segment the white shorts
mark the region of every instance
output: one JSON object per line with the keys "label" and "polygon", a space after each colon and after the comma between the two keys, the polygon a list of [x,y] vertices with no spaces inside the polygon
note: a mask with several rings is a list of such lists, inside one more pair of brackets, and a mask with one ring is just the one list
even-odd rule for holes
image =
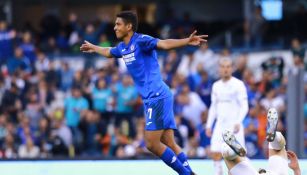
{"label": "white shorts", "polygon": [[[211,152],[222,152],[222,146],[224,142],[222,137],[222,133],[223,131],[221,127],[217,125],[216,125],[213,131],[211,139],[211,143],[210,148]],[[235,136],[239,143],[245,148],[246,148],[245,146],[244,129],[242,125],[241,124],[239,132],[235,134]],[[231,131],[233,131],[229,128],[226,128]],[[232,129],[234,127],[233,125]]]}
{"label": "white shorts", "polygon": [[284,158],[280,156],[276,155],[272,156],[270,156],[268,162],[268,171],[270,175],[288,175],[288,163],[287,159]]}
{"label": "white shorts", "polygon": [[249,161],[243,161],[237,164],[231,169],[230,170],[231,175],[259,175],[257,171],[255,169],[250,163]]}

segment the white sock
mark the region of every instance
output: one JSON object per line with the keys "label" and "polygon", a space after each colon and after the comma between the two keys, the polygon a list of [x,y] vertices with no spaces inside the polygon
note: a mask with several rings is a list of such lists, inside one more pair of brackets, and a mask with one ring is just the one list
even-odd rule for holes
{"label": "white sock", "polygon": [[214,161],[214,174],[217,175],[223,175],[223,169],[221,161],[220,160],[218,161]]}
{"label": "white sock", "polygon": [[280,132],[276,132],[275,139],[271,142],[269,142],[269,149],[280,150],[284,148],[285,148],[285,140],[283,136]]}
{"label": "white sock", "polygon": [[222,154],[223,158],[229,160],[233,160],[237,157],[239,156],[225,143],[223,143],[222,148]]}

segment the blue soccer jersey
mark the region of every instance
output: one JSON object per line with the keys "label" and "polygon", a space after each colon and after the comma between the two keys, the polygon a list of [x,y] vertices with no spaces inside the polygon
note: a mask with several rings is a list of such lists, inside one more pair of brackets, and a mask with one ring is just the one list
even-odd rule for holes
{"label": "blue soccer jersey", "polygon": [[172,96],[168,86],[163,82],[157,58],[157,54],[156,51],[158,39],[154,38],[150,36],[136,33],[134,33],[129,43],[125,44],[124,42],[120,42],[117,46],[112,48],[109,52],[116,58],[123,58],[124,61],[130,74],[133,79],[138,91],[142,98],[144,102],[154,99],[160,99]]}

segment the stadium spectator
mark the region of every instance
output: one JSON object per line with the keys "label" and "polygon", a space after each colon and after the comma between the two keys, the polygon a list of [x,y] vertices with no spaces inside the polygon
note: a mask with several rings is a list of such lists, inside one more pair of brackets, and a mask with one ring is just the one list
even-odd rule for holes
{"label": "stadium spectator", "polygon": [[[76,86],[72,88],[71,93],[72,96],[66,99],[65,100],[65,110],[66,124],[70,129],[72,133],[74,145],[79,148],[79,147],[81,143],[81,134],[78,127],[81,117],[83,117],[86,111],[89,107],[88,101],[83,97],[80,88]],[[57,122],[61,125],[64,125],[59,122],[61,121]],[[62,141],[66,142],[66,139]]]}
{"label": "stadium spectator", "polygon": [[180,59],[177,52],[174,50],[169,50],[165,59],[163,59],[163,68],[162,72],[163,78],[168,85],[170,85],[173,77],[177,70],[180,63]]}
{"label": "stadium spectator", "polygon": [[178,94],[176,99],[178,103],[182,105],[182,116],[188,121],[192,123],[190,123],[194,129],[201,124],[201,117],[203,114],[207,109],[206,105],[204,104],[198,94],[194,92],[191,92],[189,87],[187,84],[183,85],[181,92]]}
{"label": "stadium spectator", "polygon": [[72,87],[73,81],[74,71],[70,68],[68,63],[67,62],[63,62],[61,65],[61,68],[59,72],[60,72],[61,81],[60,86],[62,91],[66,92],[68,90]]}
{"label": "stadium spectator", "polygon": [[201,70],[199,73],[201,78],[200,82],[197,86],[196,88],[196,92],[198,93],[200,97],[207,107],[209,107],[211,103],[211,93],[213,82],[213,81],[206,71],[205,70]]}
{"label": "stadium spectator", "polygon": [[56,69],[55,67],[55,63],[54,62],[50,62],[49,65],[49,69],[45,72],[44,76],[45,78],[45,80],[50,88],[57,87],[55,88],[59,87],[60,82],[60,78],[59,73]]}
{"label": "stadium spectator", "polygon": [[273,85],[270,85],[269,87],[268,85],[265,93],[265,97],[264,98],[260,100],[260,104],[267,110],[271,108],[275,108],[281,115],[285,111],[285,107],[284,100],[278,93],[277,95],[277,90],[273,88]]}
{"label": "stadium spectator", "polygon": [[113,96],[113,92],[112,92],[111,88],[108,87],[106,82],[105,79],[99,79],[96,84],[96,85],[92,90],[91,95],[92,93],[93,105],[93,109],[99,112],[102,119],[108,124],[110,120],[111,115],[110,112],[111,112],[110,109],[108,109],[109,104],[112,100]]}
{"label": "stadium spectator", "polygon": [[22,50],[24,54],[24,56],[28,58],[32,66],[33,64],[34,66],[36,59],[36,53],[35,49],[36,49],[33,42],[32,35],[29,31],[27,31],[23,33],[22,37],[22,41],[19,46]]}
{"label": "stadium spectator", "polygon": [[50,62],[48,58],[45,54],[45,53],[41,51],[37,51],[37,61],[35,63],[35,67],[36,71],[42,72],[41,71],[45,72],[49,70],[49,66]]}
{"label": "stadium spectator", "polygon": [[199,49],[195,51],[194,56],[195,60],[197,65],[200,64],[204,67],[205,71],[207,71],[210,78],[211,77],[213,79],[217,79],[218,71],[218,65],[217,67],[218,60],[216,56],[212,50],[209,47],[208,43],[204,43],[198,48]]}
{"label": "stadium spectator", "polygon": [[245,54],[240,55],[236,60],[235,63],[235,70],[233,74],[233,76],[241,80],[243,79],[243,75],[245,71],[247,68],[247,55]]}
{"label": "stadium spectator", "polygon": [[274,84],[271,84],[275,87],[277,87],[281,85],[281,82],[283,78],[284,65],[284,61],[283,58],[274,56],[262,63],[261,66],[263,70],[264,71],[268,71],[271,75],[272,77],[271,82]]}
{"label": "stadium spectator", "polygon": [[19,94],[19,90],[16,84],[14,83],[12,83],[10,89],[5,91],[3,96],[1,104],[2,110],[3,113],[8,114],[9,118],[10,121],[17,122],[17,115],[18,111],[22,108],[21,102]]}
{"label": "stadium spectator", "polygon": [[3,145],[4,155],[5,158],[10,159],[17,158],[17,148],[18,146],[13,135],[10,133],[8,133],[5,138],[5,141]]}
{"label": "stadium spectator", "polygon": [[21,158],[38,158],[40,156],[40,152],[39,147],[38,148],[35,144],[34,146],[33,139],[31,137],[27,137],[26,139],[26,143],[19,146],[18,151],[18,157]]}
{"label": "stadium spectator", "polygon": [[35,132],[34,134],[35,138],[35,144],[40,148],[42,156],[40,157],[50,157],[50,144],[49,142],[51,131],[50,119],[46,117],[41,117],[39,121],[38,128]]}
{"label": "stadium spectator", "polygon": [[108,39],[106,34],[101,34],[99,38],[99,46],[104,47],[110,47],[111,45],[111,43]]}
{"label": "stadium spectator", "polygon": [[8,25],[6,21],[0,19],[0,67],[8,61],[6,60],[12,56],[13,56],[13,40],[16,36],[16,31],[14,30],[9,29],[7,25]]}
{"label": "stadium spectator", "polygon": [[101,155],[101,152],[99,148],[99,141],[102,137],[106,135],[107,131],[107,123],[101,119],[99,112],[95,111],[87,111],[84,118],[81,121],[79,127],[83,135],[83,149],[85,153],[85,154],[93,156],[97,155]]}
{"label": "stadium spectator", "polygon": [[[122,82],[115,87],[115,103],[116,101],[115,108],[116,117],[115,124],[117,128],[121,127],[123,121],[129,122],[128,123],[128,133],[123,133],[133,137],[135,136],[135,130],[133,122],[134,120],[134,116],[133,109],[134,111],[134,106],[136,102],[138,94],[137,95],[136,87],[134,87],[133,82],[130,76],[126,75],[125,74],[122,78]],[[124,132],[126,131],[121,131]]]}
{"label": "stadium spectator", "polygon": [[258,148],[258,133],[259,123],[257,117],[257,108],[251,108],[249,111],[248,115],[245,118],[243,122],[244,127],[245,139],[246,143],[246,148],[249,150],[247,154],[249,158],[250,157],[253,157],[258,155],[260,151]]}
{"label": "stadium spectator", "polygon": [[39,99],[39,95],[34,91],[30,92],[27,98],[28,98],[27,103],[25,109],[25,115],[30,118],[30,123],[31,127],[37,129],[39,124],[38,122],[43,116],[43,104],[45,103],[40,103]]}
{"label": "stadium spectator", "polygon": [[14,56],[9,58],[7,62],[8,73],[12,74],[17,71],[20,70],[24,71],[28,73],[30,73],[31,69],[31,63],[28,57],[24,56],[23,50],[19,47],[16,47],[14,51]]}
{"label": "stadium spectator", "polygon": [[[65,155],[65,156],[69,155],[69,150],[73,149],[73,137],[76,137],[72,135],[74,134],[71,130],[64,122],[63,113],[61,110],[56,110],[52,117],[52,122],[53,128],[51,132],[51,143],[52,147],[51,152],[52,150],[53,155],[58,156],[56,155],[62,156],[60,155]],[[74,156],[72,155],[70,154],[70,156]]]}

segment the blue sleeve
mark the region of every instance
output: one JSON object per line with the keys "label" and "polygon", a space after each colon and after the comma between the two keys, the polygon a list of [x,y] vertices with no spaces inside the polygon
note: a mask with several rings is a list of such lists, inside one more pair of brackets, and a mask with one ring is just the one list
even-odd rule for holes
{"label": "blue sleeve", "polygon": [[116,47],[112,47],[110,50],[111,55],[116,58],[121,58],[122,56],[118,47],[117,45]]}
{"label": "blue sleeve", "polygon": [[158,39],[150,36],[148,35],[141,35],[138,40],[138,43],[140,47],[143,51],[149,51],[153,50],[157,48]]}

